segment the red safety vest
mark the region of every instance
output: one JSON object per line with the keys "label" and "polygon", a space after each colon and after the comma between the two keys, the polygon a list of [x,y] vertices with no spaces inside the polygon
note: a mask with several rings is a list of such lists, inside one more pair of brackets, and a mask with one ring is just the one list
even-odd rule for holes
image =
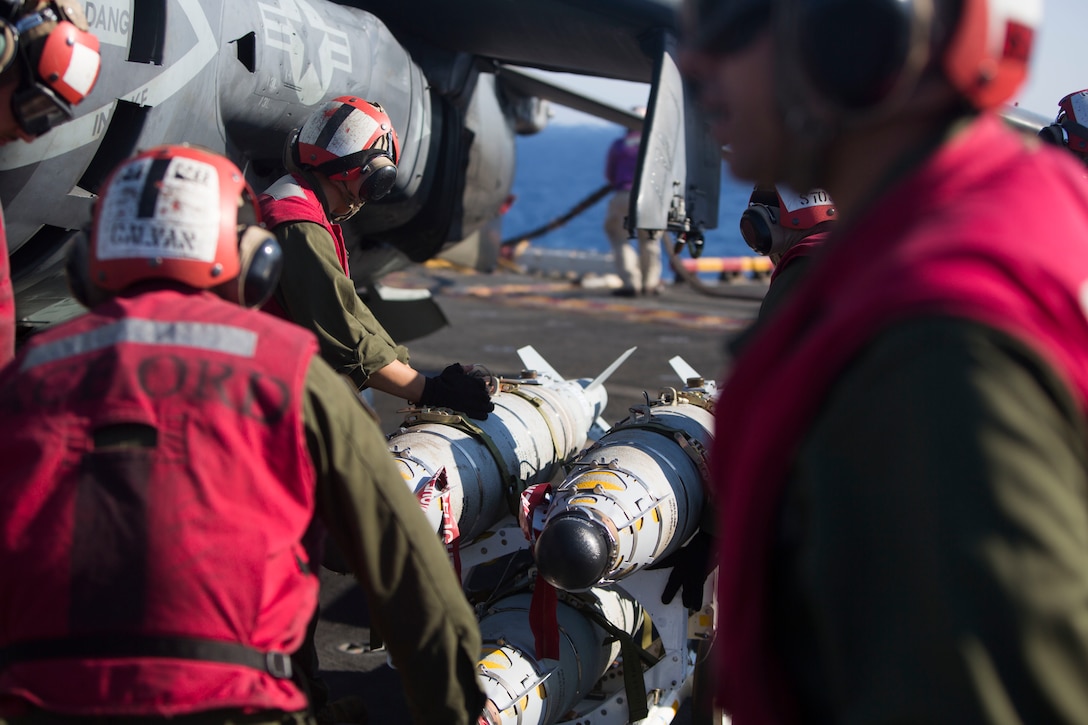
{"label": "red safety vest", "polygon": [[[271,230],[282,224],[301,221],[316,223],[324,228],[330,235],[334,243],[337,258],[345,274],[350,277],[348,262],[348,254],[341,226],[329,221],[322,206],[315,193],[299,176],[291,174],[283,177],[261,194],[258,199],[264,224]],[[287,320],[287,313],[273,296],[263,307],[265,311]]]}
{"label": "red safety vest", "polygon": [[855,355],[883,330],[905,319],[934,314],[972,319],[1017,337],[1037,351],[1063,380],[1084,409],[1088,411],[1088,297],[1088,246],[1076,242],[1088,232],[1088,187],[1079,165],[1068,155],[1049,148],[1032,149],[994,117],[985,115],[889,192],[856,224],[833,231],[820,260],[769,325],[755,335],[735,365],[718,402],[712,462],[714,493],[719,514],[719,697],[737,725],[795,721],[791,685],[771,646],[766,616],[774,528],[781,495],[796,453],[832,384]]}
{"label": "red safety vest", "polygon": [[2,212],[0,212],[0,367],[14,356],[15,336],[15,308],[13,290],[10,275],[10,270],[6,239],[6,232]]}
{"label": "red safety vest", "polygon": [[792,246],[784,253],[772,271],[769,282],[773,283],[779,274],[792,263],[796,260],[816,256],[820,251],[828,235],[826,231],[810,235]]}
{"label": "red safety vest", "polygon": [[[208,293],[160,289],[104,303],[90,313],[33,337],[0,377],[0,456],[5,484],[0,487],[0,717],[28,706],[75,715],[174,715],[219,708],[298,711],[307,707],[305,696],[281,670],[287,654],[299,648],[316,605],[318,582],[300,542],[315,512],[315,472],[306,447],[301,400],[305,374],[317,347],[312,334],[264,314],[240,308]],[[120,425],[147,433],[146,448],[109,448],[110,431]]]}

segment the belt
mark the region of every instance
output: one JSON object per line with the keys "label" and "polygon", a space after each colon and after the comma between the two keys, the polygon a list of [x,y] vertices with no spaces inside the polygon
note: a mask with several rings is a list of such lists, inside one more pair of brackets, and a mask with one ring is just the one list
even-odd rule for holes
{"label": "belt", "polygon": [[104,659],[142,657],[183,659],[239,665],[258,670],[279,679],[290,679],[292,675],[290,653],[272,651],[266,652],[238,643],[199,638],[167,636],[85,635],[49,640],[36,640],[16,643],[0,648],[0,670],[21,662],[49,659],[74,658]]}

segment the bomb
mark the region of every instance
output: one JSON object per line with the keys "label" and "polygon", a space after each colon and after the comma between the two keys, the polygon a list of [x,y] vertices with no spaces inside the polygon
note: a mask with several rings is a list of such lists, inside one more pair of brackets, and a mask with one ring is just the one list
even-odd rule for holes
{"label": "bomb", "polygon": [[[595,589],[587,593],[577,608],[561,601],[556,605],[556,617],[560,631],[558,657],[554,659],[538,659],[535,655],[535,643],[529,624],[532,593],[522,592],[502,599],[490,607],[479,621],[484,648],[478,667],[482,689],[500,712],[495,725],[543,725],[559,722],[560,718],[582,701],[614,662],[620,652],[620,645],[613,633],[618,631],[632,637],[643,624],[643,611],[636,601],[619,591]],[[609,623],[609,630],[601,627],[601,621]]]}

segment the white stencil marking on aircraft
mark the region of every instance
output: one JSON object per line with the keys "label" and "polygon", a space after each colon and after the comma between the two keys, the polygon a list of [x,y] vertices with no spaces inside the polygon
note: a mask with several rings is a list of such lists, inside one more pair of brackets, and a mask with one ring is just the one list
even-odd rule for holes
{"label": "white stencil marking on aircraft", "polygon": [[[348,73],[352,71],[351,49],[347,34],[326,23],[324,18],[305,0],[282,0],[276,4],[258,3],[261,15],[265,42],[268,47],[278,49],[288,53],[290,60],[290,76],[283,79],[284,85],[294,90],[301,102],[307,105],[314,105],[328,94],[336,69]],[[315,59],[300,36],[299,29],[304,25],[307,30],[307,36],[312,41],[320,37]]]}
{"label": "white stencil marking on aircraft", "polygon": [[[170,98],[198,75],[215,56],[218,50],[217,40],[198,0],[178,0],[178,4],[195,31],[197,42],[183,56],[146,84],[123,96],[127,100],[147,106],[155,106]],[[76,119],[55,129],[29,144],[21,141],[12,142],[0,147],[0,171],[17,168],[60,156],[95,140],[104,130],[104,125],[97,122],[103,110],[111,114],[116,102],[112,100],[107,104],[87,112]]]}
{"label": "white stencil marking on aircraft", "polygon": [[132,0],[85,0],[84,5],[84,10],[90,29],[101,43],[121,47],[128,49],[132,17]]}

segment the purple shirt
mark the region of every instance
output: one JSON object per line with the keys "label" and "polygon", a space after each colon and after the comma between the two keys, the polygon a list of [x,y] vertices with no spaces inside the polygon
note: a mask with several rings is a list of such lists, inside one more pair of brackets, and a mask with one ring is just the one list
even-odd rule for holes
{"label": "purple shirt", "polygon": [[612,185],[615,190],[631,190],[636,173],[641,133],[634,131],[630,131],[622,137],[615,140],[609,148],[605,172],[606,178]]}

